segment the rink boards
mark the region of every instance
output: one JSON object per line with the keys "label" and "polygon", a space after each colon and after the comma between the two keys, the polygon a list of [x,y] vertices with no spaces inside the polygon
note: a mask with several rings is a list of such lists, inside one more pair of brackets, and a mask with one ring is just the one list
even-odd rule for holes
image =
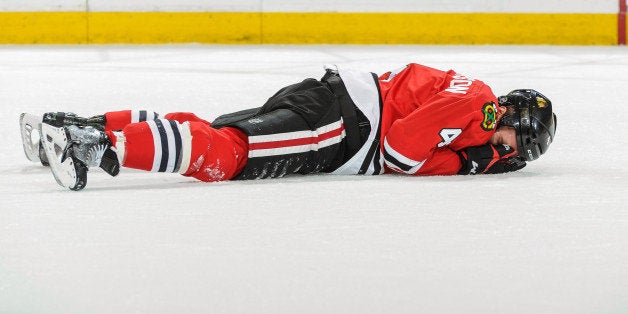
{"label": "rink boards", "polygon": [[332,1],[240,0],[235,1],[169,0],[137,1],[107,0],[39,0],[22,3],[14,1],[0,0],[0,43],[29,44],[33,43],[50,44],[129,43],[133,44],[170,43],[268,44],[534,44],[581,45],[611,45],[625,43],[625,0],[607,0],[497,1],[408,1],[400,0],[373,2],[350,0],[339,2]]}

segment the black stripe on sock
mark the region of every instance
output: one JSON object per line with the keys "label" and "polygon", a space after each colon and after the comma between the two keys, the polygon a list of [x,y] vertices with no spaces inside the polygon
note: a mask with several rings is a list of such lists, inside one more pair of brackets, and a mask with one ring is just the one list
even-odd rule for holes
{"label": "black stripe on sock", "polygon": [[140,110],[139,113],[139,122],[142,122],[147,120],[147,112],[144,110]]}
{"label": "black stripe on sock", "polygon": [[175,153],[176,157],[175,166],[173,170],[173,172],[178,172],[180,168],[182,159],[182,153],[181,155],[182,147],[182,140],[179,129],[178,125],[179,125],[177,121],[172,120],[168,120],[171,126],[174,135],[175,145]]}
{"label": "black stripe on sock", "polygon": [[161,149],[162,153],[160,165],[158,172],[165,172],[167,167],[169,152],[167,136],[167,134],[165,130],[165,126],[163,124],[161,120],[155,120],[155,123],[157,127],[159,133],[161,144]]}

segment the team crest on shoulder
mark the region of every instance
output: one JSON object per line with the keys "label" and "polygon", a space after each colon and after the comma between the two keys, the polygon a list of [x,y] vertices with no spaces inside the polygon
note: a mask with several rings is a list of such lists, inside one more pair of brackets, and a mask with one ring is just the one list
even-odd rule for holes
{"label": "team crest on shoulder", "polygon": [[496,107],[494,102],[488,102],[483,105],[481,112],[482,112],[484,116],[481,124],[481,128],[486,131],[490,131],[495,129],[496,121],[496,111],[497,113]]}

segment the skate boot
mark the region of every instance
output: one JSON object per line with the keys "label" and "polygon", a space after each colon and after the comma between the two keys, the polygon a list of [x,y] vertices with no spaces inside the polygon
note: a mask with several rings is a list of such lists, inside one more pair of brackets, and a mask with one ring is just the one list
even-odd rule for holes
{"label": "skate boot", "polygon": [[22,141],[25,154],[28,159],[34,162],[40,161],[43,166],[50,166],[40,140],[41,136],[40,125],[43,123],[56,127],[60,127],[72,125],[83,126],[91,126],[99,130],[104,130],[106,122],[105,115],[99,115],[87,118],[80,117],[73,113],[69,112],[49,112],[40,117],[30,114],[22,113],[20,117],[20,124],[22,136]]}
{"label": "skate boot", "polygon": [[[60,127],[73,125],[82,126],[90,126],[103,132],[106,122],[104,115],[99,115],[88,118],[80,117],[73,113],[69,112],[49,112],[44,114],[42,119],[42,123],[48,124],[56,127]],[[40,142],[39,149],[39,156],[41,163],[45,166],[49,166],[49,163],[41,143]]]}
{"label": "skate boot", "polygon": [[48,112],[43,115],[42,122],[56,127],[60,127],[73,125],[82,126],[90,126],[102,131],[105,129],[106,120],[104,115],[99,115],[87,118],[77,116],[76,114],[69,112]]}
{"label": "skate boot", "polygon": [[41,125],[42,145],[56,181],[62,186],[78,191],[85,187],[89,168],[99,166],[109,174],[113,176],[118,175],[120,166],[116,153],[112,150],[112,146],[108,137],[103,131],[91,126],[83,126],[73,125],[57,127],[44,123]]}

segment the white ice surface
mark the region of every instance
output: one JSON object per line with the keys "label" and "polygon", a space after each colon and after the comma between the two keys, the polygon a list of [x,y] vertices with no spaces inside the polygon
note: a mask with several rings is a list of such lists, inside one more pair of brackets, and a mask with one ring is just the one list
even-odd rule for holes
{"label": "white ice surface", "polygon": [[[361,46],[174,46],[0,46],[0,125],[4,126],[0,156],[0,313],[431,313],[570,313],[628,313],[628,77],[628,50],[624,47]],[[152,109],[159,112],[192,111],[211,120],[219,114],[260,105],[279,88],[307,77],[321,77],[323,64],[330,63],[381,73],[415,61],[437,68],[452,68],[487,82],[498,95],[516,88],[536,88],[552,99],[559,119],[556,139],[548,153],[518,173],[491,176],[411,177],[388,175],[373,177],[316,175],[246,182],[201,183],[181,176],[125,170],[115,179],[98,170],[90,171],[87,188],[79,193],[58,187],[48,170],[25,159],[20,142],[18,120],[20,112],[72,111],[85,116],[120,109]]]}

